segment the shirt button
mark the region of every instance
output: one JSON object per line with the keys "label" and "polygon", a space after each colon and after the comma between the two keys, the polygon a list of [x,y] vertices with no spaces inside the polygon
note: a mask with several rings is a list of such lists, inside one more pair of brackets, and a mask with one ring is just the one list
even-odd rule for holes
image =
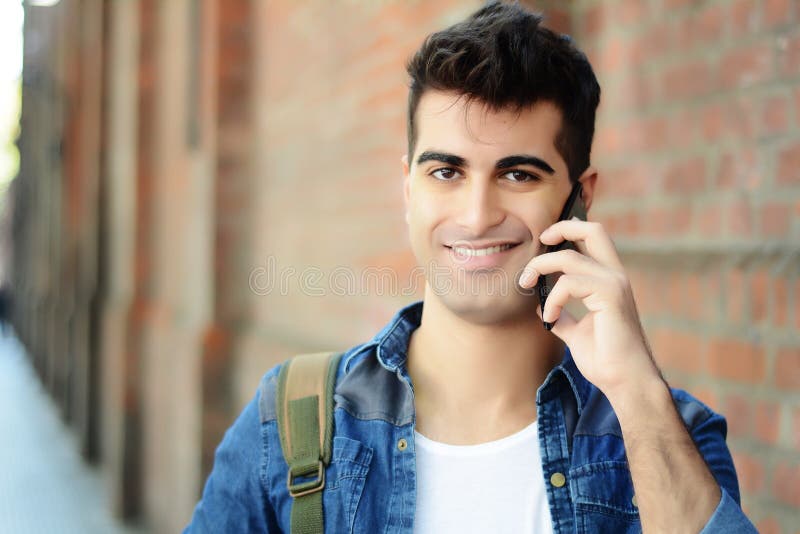
{"label": "shirt button", "polygon": [[559,488],[564,486],[566,481],[564,474],[560,472],[556,472],[551,475],[550,480],[551,484],[555,487]]}
{"label": "shirt button", "polygon": [[407,447],[407,443],[406,439],[402,438],[397,442],[397,447],[400,451],[404,451]]}
{"label": "shirt button", "polygon": [[632,504],[634,507],[638,507],[637,500],[635,495],[634,494],[631,500]]}

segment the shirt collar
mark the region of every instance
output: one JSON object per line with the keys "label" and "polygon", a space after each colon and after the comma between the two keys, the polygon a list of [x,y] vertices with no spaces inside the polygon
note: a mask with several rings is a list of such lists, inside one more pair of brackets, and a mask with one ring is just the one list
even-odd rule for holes
{"label": "shirt collar", "polygon": [[[398,369],[404,370],[407,357],[408,344],[412,333],[421,324],[422,312],[424,302],[420,300],[412,303],[400,309],[383,329],[376,334],[364,347],[375,347],[376,356],[381,365],[388,370],[396,373]],[[591,385],[578,370],[572,357],[569,347],[565,346],[564,355],[560,364],[553,368],[537,392],[537,403],[542,403],[558,395],[563,383],[561,377],[566,381],[576,398],[579,414],[589,397]]]}

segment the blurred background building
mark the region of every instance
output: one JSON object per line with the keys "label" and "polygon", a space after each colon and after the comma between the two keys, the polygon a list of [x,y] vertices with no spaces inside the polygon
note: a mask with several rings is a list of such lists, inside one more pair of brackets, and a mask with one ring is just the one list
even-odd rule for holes
{"label": "blurred background building", "polygon": [[[401,305],[421,297],[421,287],[405,292],[414,267],[403,220],[400,156],[405,152],[406,77],[403,64],[427,34],[463,18],[482,2],[446,0],[63,0],[44,6],[26,2],[19,172],[9,191],[12,252],[6,279],[14,298],[13,323],[41,379],[78,438],[85,460],[101,467],[117,513],[157,532],[176,532],[188,521],[212,462],[214,449],[266,370],[297,352],[342,349],[371,338]],[[654,353],[673,385],[687,388],[729,419],[729,436],[747,512],[762,532],[797,532],[800,504],[800,1],[796,0],[556,0],[525,3],[544,13],[549,27],[571,34],[590,57],[603,89],[593,159],[603,173],[590,216],[609,229],[628,269]],[[399,289],[361,283],[348,273],[396,272]]]}

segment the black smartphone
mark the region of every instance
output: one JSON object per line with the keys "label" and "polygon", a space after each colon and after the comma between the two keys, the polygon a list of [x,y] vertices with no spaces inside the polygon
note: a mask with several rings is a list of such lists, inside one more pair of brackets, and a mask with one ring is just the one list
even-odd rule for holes
{"label": "black smartphone", "polygon": [[[571,219],[575,217],[585,221],[587,216],[586,209],[582,196],[582,183],[576,182],[573,187],[559,217],[558,221],[567,220]],[[537,292],[539,296],[540,304],[542,312],[544,310],[546,299],[555,283],[557,278],[557,273],[551,273],[539,277],[537,283]],[[548,245],[543,253],[549,253],[569,248],[575,250],[577,250],[573,242],[565,240],[555,245]],[[550,330],[554,324],[542,321],[546,330]]]}

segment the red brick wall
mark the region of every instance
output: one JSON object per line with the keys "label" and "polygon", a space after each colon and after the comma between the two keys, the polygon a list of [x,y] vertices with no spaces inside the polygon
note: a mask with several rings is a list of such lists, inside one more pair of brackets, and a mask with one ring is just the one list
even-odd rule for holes
{"label": "red brick wall", "polygon": [[622,1],[581,3],[572,13],[579,42],[587,49],[604,91],[593,158],[605,174],[598,187],[595,217],[606,224],[624,256],[656,357],[674,385],[687,388],[729,419],[729,444],[739,473],[744,508],[762,532],[795,532],[800,484],[800,338],[800,279],[797,274],[800,255],[800,87],[800,3],[795,1],[653,2]]}

